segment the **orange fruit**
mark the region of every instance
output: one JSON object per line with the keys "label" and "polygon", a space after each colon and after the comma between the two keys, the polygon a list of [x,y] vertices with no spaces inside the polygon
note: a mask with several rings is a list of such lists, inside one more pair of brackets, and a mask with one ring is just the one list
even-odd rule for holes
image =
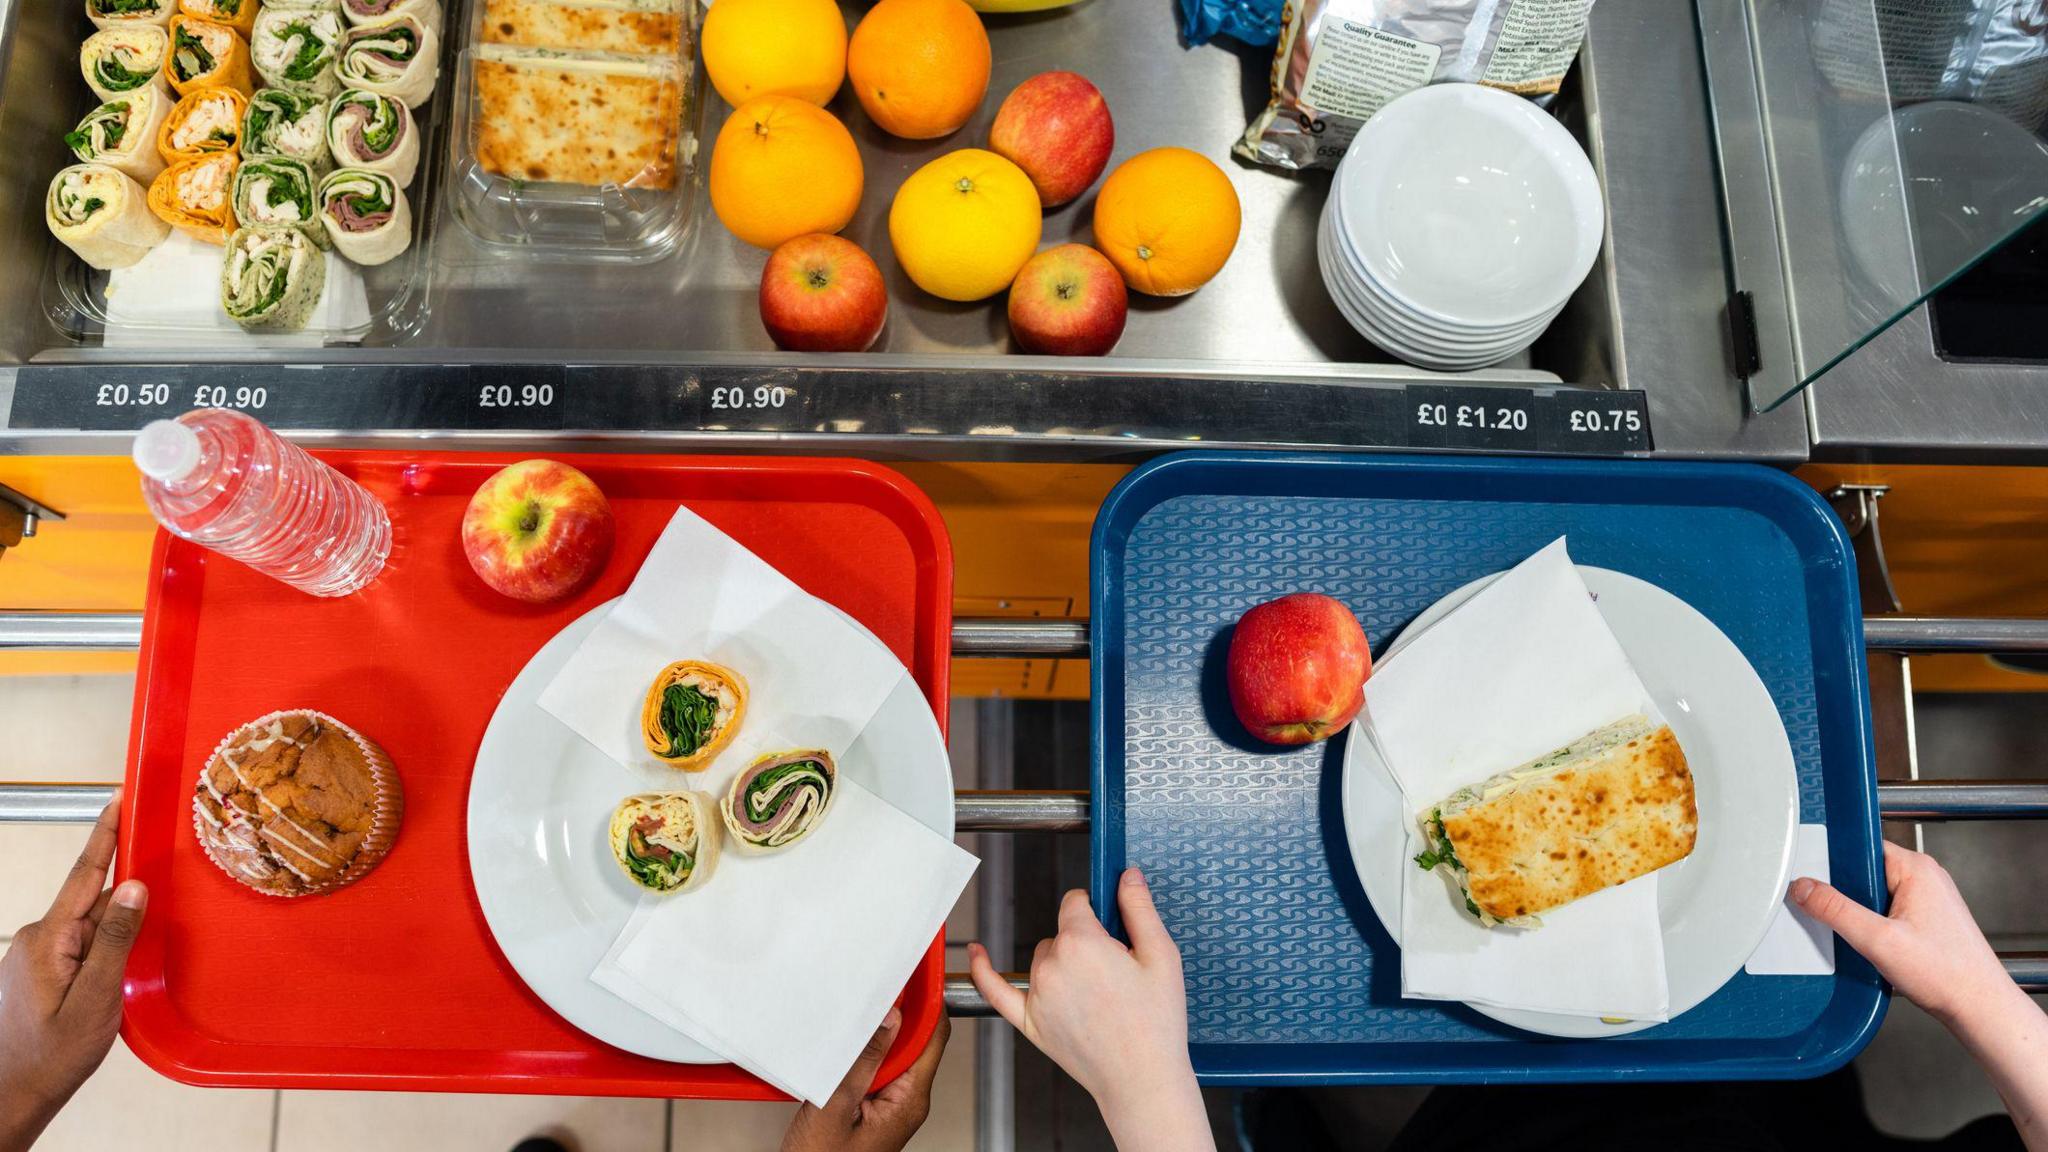
{"label": "orange fruit", "polygon": [[788,95],[822,106],[839,90],[846,68],[847,35],[844,17],[835,0],[718,0],[704,18],[701,35],[706,70],[717,92],[735,107],[762,96]]}
{"label": "orange fruit", "polygon": [[716,214],[731,232],[747,243],[771,249],[796,236],[814,232],[837,233],[850,222],[858,207],[864,183],[863,163],[851,134],[837,119],[823,109],[793,96],[771,96],[750,101],[732,112],[714,144],[709,177],[709,195]]}
{"label": "orange fruit", "polygon": [[856,26],[849,46],[848,69],[856,94],[869,117],[889,134],[911,139],[937,139],[960,129],[978,110],[988,87],[992,58],[989,41],[978,14],[962,0],[880,0]]}
{"label": "orange fruit", "polygon": [[1152,149],[1128,159],[1111,173],[1098,195],[1093,222],[1095,245],[1114,263],[1132,290],[1155,296],[1179,296],[1198,290],[1222,269],[1234,249],[1241,226],[1241,205],[1230,179],[1213,161],[1182,147]]}
{"label": "orange fruit", "polygon": [[929,163],[910,176],[897,192],[889,217],[890,236],[900,265],[919,287],[940,298],[962,302],[981,300],[1006,290],[1035,251],[1042,230],[1042,208],[1034,185],[1020,167],[995,153],[978,149],[961,149]]}

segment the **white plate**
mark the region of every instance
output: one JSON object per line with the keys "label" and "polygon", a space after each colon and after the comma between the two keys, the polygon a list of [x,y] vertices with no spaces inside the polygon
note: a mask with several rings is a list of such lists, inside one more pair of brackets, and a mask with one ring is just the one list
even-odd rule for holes
{"label": "white plate", "polygon": [[[1694,854],[1657,874],[1672,1018],[1692,1008],[1726,983],[1749,960],[1783,901],[1798,817],[1797,782],[1788,737],[1770,694],[1737,647],[1713,623],[1672,593],[1620,572],[1582,565],[1578,568],[1610,628],[1679,740],[1694,778],[1700,825]],[[1342,789],[1345,831],[1353,861],[1376,915],[1397,944],[1401,937],[1402,869],[1415,866],[1406,856],[1406,816],[1401,793],[1369,740],[1355,733],[1346,742]],[[1483,1015],[1529,1031],[1564,1037],[1610,1037],[1653,1026],[1653,1022],[1604,1023],[1599,1019],[1471,1005]],[[1498,575],[1471,582],[1432,605],[1397,637],[1382,662]]]}
{"label": "white plate", "polygon": [[1391,100],[1359,129],[1333,182],[1332,194],[1342,198],[1342,222],[1349,245],[1388,293],[1427,316],[1495,328],[1526,321],[1565,301],[1584,279],[1598,253],[1604,229],[1604,206],[1597,176],[1579,143],[1553,117],[1523,98],[1482,85],[1445,83],[1423,86]]}
{"label": "white plate", "polygon": [[[494,939],[529,988],[569,1023],[603,1042],[643,1056],[683,1063],[722,1063],[724,1059],[592,983],[588,977],[635,909],[641,892],[618,868],[607,841],[609,817],[619,800],[633,793],[693,787],[694,775],[659,767],[628,768],[616,763],[539,707],[538,696],[617,600],[593,609],[561,631],[536,653],[506,691],[480,744],[469,793],[466,841],[476,895]],[[912,678],[906,676],[839,762],[840,771],[948,838],[953,835],[954,795],[945,742],[928,703]],[[719,867],[745,867],[744,861],[727,859]]]}

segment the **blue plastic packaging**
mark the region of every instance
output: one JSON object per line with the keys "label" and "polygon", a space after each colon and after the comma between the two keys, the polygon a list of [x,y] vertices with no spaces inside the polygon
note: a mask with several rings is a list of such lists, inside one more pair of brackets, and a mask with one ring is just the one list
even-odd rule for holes
{"label": "blue plastic packaging", "polygon": [[1096,521],[1093,545],[1093,899],[1115,932],[1114,880],[1127,863],[1143,867],[1185,958],[1194,1064],[1205,1083],[1498,1082],[1794,1078],[1818,1075],[1847,1063],[1879,1026],[1887,995],[1873,968],[1841,946],[1834,977],[1735,976],[1718,993],[1670,1023],[1620,1038],[1563,1041],[1516,1031],[1461,1007],[1400,999],[1398,949],[1378,924],[1349,861],[1339,803],[1343,740],[1279,750],[1236,739],[1221,674],[1228,629],[1249,606],[1292,591],[1324,591],[1357,611],[1376,653],[1420,611],[1470,580],[1507,568],[1562,534],[1579,562],[1624,571],[1667,588],[1707,616],[1745,653],[1776,700],[1795,754],[1803,822],[1828,824],[1833,882],[1854,899],[1881,907],[1884,896],[1860,613],[1853,562],[1841,524],[1814,491],[1776,470],[1746,465],[1200,452],[1164,457],[1136,470],[1111,493]]}
{"label": "blue plastic packaging", "polygon": [[1205,44],[1218,35],[1229,36],[1252,46],[1272,45],[1277,40],[1283,4],[1280,0],[1179,0],[1184,40],[1191,46]]}

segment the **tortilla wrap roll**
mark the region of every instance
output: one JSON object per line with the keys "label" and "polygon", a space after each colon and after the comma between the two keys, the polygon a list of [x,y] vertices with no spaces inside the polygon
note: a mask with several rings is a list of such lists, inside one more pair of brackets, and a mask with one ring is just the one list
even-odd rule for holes
{"label": "tortilla wrap roll", "polygon": [[297,10],[266,7],[257,19],[249,47],[254,65],[267,86],[306,94],[325,99],[338,93],[342,86],[335,69],[345,29],[337,12],[322,10]]}
{"label": "tortilla wrap roll", "polygon": [[390,176],[366,169],[344,168],[329,174],[319,185],[320,223],[335,250],[358,265],[375,266],[389,262],[408,249],[412,236],[412,217],[407,197]]}
{"label": "tortilla wrap roll", "polygon": [[1635,714],[1597,730],[1571,744],[1460,790],[1422,812],[1420,819],[1426,847],[1415,862],[1426,870],[1445,869],[1461,890],[1467,910],[1486,926],[1540,927],[1539,914],[1680,861],[1692,852],[1697,838],[1697,811],[1692,778],[1683,752],[1670,729]]}
{"label": "tortilla wrap roll", "polygon": [[157,144],[159,131],[173,104],[169,94],[154,87],[146,87],[101,104],[79,122],[76,128],[63,138],[80,163],[103,163],[118,170],[145,186],[166,166]]}
{"label": "tortilla wrap roll", "polygon": [[304,162],[316,178],[325,175],[332,165],[325,129],[329,106],[327,101],[301,93],[272,88],[259,91],[250,100],[243,120],[241,150],[246,159],[265,156],[289,157]]}
{"label": "tortilla wrap roll", "polygon": [[86,0],[85,7],[89,19],[99,29],[127,26],[165,26],[176,12],[177,0]]}
{"label": "tortilla wrap roll", "polygon": [[390,95],[414,109],[432,97],[438,75],[440,47],[438,30],[413,15],[400,15],[379,23],[358,25],[346,31],[337,68],[342,82],[351,88]]}
{"label": "tortilla wrap roll", "polygon": [[187,235],[206,243],[221,245],[234,227],[230,196],[234,172],[239,158],[231,152],[218,152],[172,163],[148,186],[148,206],[158,217]]}
{"label": "tortilla wrap roll", "polygon": [[46,222],[54,236],[94,269],[107,270],[132,265],[169,235],[169,226],[150,212],[143,187],[124,173],[106,164],[90,163],[63,168],[52,180],[46,198]]}
{"label": "tortilla wrap roll", "polygon": [[95,33],[85,41],[80,50],[81,74],[100,101],[111,101],[135,91],[155,89],[169,99],[175,98],[163,73],[170,41],[167,30],[152,24],[114,26]]}
{"label": "tortilla wrap roll", "polygon": [[657,893],[687,892],[706,884],[714,873],[721,845],[720,821],[714,816],[710,797],[700,792],[645,793],[626,797],[615,810],[610,823],[609,840],[620,869],[638,886]]}
{"label": "tortilla wrap roll", "polygon": [[231,27],[247,38],[257,17],[259,0],[178,0],[178,10],[185,15]]}
{"label": "tortilla wrap roll", "polygon": [[179,99],[161,123],[157,135],[157,148],[168,165],[214,153],[238,153],[248,100],[239,92],[225,88],[200,89]]}
{"label": "tortilla wrap roll", "polygon": [[443,9],[440,0],[341,0],[341,14],[351,26],[380,23],[404,15],[416,17],[422,24],[439,32],[444,28]]}
{"label": "tortilla wrap roll", "polygon": [[231,203],[235,218],[241,227],[271,226],[300,228],[323,250],[328,246],[326,233],[319,220],[318,182],[304,162],[286,157],[244,158],[236,171],[232,187]]}
{"label": "tortilla wrap roll", "polygon": [[336,97],[329,107],[325,138],[335,167],[365,168],[391,177],[400,189],[409,187],[417,168],[419,152],[418,129],[408,107],[400,101],[385,95],[351,89]]}
{"label": "tortilla wrap roll", "polygon": [[734,849],[744,854],[765,854],[788,849],[809,835],[826,816],[836,790],[836,765],[829,752],[813,749],[768,754],[754,761],[734,778],[721,801],[720,811]]}
{"label": "tortilla wrap roll", "polygon": [[641,727],[643,741],[650,752],[671,766],[692,772],[707,767],[739,730],[747,708],[747,689],[744,679],[730,669],[707,661],[686,660],[670,664],[656,676],[644,700]]}
{"label": "tortilla wrap roll", "polygon": [[169,21],[170,52],[166,65],[166,75],[173,90],[182,96],[199,89],[214,88],[231,89],[246,97],[254,91],[248,42],[236,30],[227,26],[181,14]]}
{"label": "tortilla wrap roll", "polygon": [[291,227],[256,226],[239,228],[229,236],[221,276],[221,303],[228,316],[246,330],[298,330],[305,326],[319,303],[324,289],[326,258],[303,229]]}

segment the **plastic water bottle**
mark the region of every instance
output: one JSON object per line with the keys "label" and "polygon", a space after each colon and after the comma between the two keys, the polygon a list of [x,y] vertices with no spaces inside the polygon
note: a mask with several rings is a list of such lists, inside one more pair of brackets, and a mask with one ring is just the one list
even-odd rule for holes
{"label": "plastic water bottle", "polygon": [[221,409],[201,409],[147,425],[136,437],[132,457],[143,474],[144,500],[167,530],[316,596],[339,597],[366,587],[381,571],[391,548],[391,530],[387,510],[366,490],[243,413]]}

